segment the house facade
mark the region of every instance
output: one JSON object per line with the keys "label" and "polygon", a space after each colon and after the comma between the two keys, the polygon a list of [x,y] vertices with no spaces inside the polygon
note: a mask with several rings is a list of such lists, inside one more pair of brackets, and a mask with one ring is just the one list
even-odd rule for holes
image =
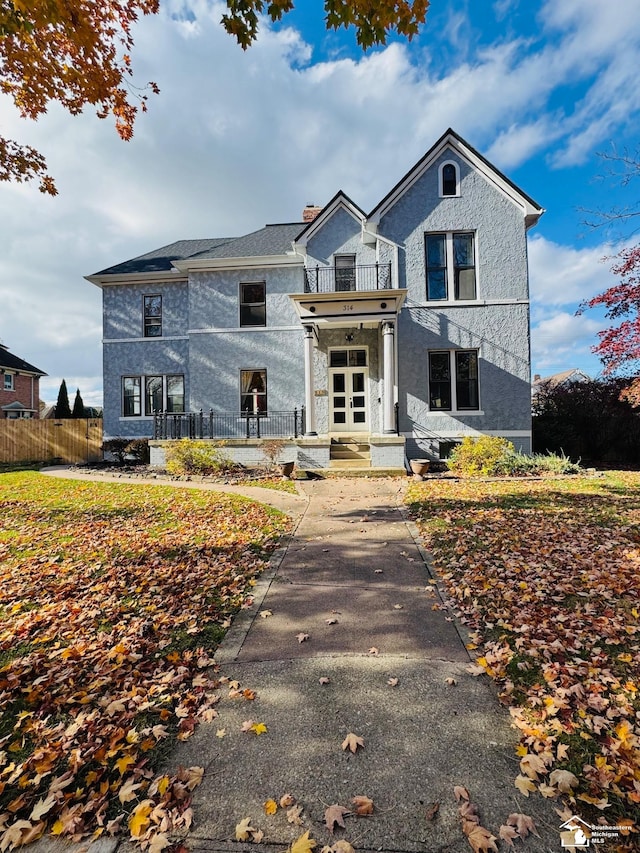
{"label": "house facade", "polygon": [[48,374],[10,352],[7,346],[0,342],[0,419],[39,419],[39,378]]}
{"label": "house facade", "polygon": [[[529,321],[527,234],[544,210],[450,129],[368,214],[341,191],[323,208],[307,207],[301,222],[271,225],[242,237],[181,241],[87,277],[103,291],[104,341],[104,427],[106,436],[159,436],[157,413],[165,413],[174,430],[185,412],[201,413],[196,429],[249,445],[257,430],[267,436],[269,427],[294,438],[298,462],[306,467],[327,467],[341,443],[360,443],[371,466],[402,466],[406,457],[442,458],[463,435],[503,435],[526,453],[531,447]],[[277,428],[279,413],[295,413],[295,423]]]}

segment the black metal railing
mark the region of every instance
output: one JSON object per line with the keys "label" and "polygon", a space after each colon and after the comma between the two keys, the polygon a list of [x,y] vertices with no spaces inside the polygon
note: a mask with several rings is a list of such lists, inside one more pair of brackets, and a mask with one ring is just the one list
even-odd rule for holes
{"label": "black metal railing", "polygon": [[357,265],[353,267],[310,267],[305,269],[305,283],[304,288],[306,293],[323,293],[378,290],[391,288],[391,263],[377,263],[370,265]]}
{"label": "black metal railing", "polygon": [[252,438],[296,438],[302,436],[305,428],[304,415],[304,407],[290,411],[274,411],[263,413],[218,413],[211,410],[207,413],[203,412],[173,413],[162,412],[154,414],[154,439],[159,440],[189,438],[193,439]]}

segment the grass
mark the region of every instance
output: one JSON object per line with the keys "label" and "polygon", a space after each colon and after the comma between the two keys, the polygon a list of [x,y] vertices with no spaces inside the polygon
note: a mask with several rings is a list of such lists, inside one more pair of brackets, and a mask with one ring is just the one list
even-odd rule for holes
{"label": "grass", "polygon": [[[126,825],[138,800],[160,798],[153,784],[153,771],[166,756],[169,743],[190,738],[199,720],[212,715],[219,681],[213,655],[235,613],[250,601],[252,586],[290,521],[275,510],[232,495],[167,487],[55,480],[32,471],[0,474],[0,847],[21,843],[49,832],[78,838]],[[186,801],[180,799],[181,779],[161,783],[163,810],[178,828]],[[118,799],[124,784],[137,784],[136,797]],[[48,804],[38,809],[39,819],[29,819],[38,801]]]}
{"label": "grass", "polygon": [[[514,723],[520,730],[521,783],[531,782],[545,797],[569,797],[570,808],[595,822],[604,816],[609,824],[625,819],[640,824],[640,473],[614,471],[602,475],[537,480],[463,481],[434,480],[410,484],[406,498],[448,596],[444,605],[462,620],[471,633],[471,650],[481,667],[498,683],[502,701],[511,707]],[[552,773],[556,769],[571,771],[578,781],[563,792]],[[533,773],[524,757],[533,754],[542,758],[546,772]]]}

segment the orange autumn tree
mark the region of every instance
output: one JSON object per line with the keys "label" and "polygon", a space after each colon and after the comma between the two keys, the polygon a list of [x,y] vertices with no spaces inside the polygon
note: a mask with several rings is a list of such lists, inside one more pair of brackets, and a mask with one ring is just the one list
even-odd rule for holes
{"label": "orange autumn tree", "polygon": [[[117,131],[124,140],[131,138],[136,111],[146,109],[146,94],[133,88],[129,81],[132,73],[129,52],[134,45],[130,29],[140,14],[155,14],[160,0],[0,0],[0,91],[12,99],[22,117],[34,120],[46,112],[50,102],[58,101],[73,115],[79,114],[86,105],[94,106],[99,117],[114,116]],[[54,180],[48,175],[45,158],[34,148],[6,138],[0,133],[0,180],[26,181],[38,179],[40,191],[56,195]],[[158,91],[154,83],[147,85],[153,91]]]}
{"label": "orange autumn tree", "polygon": [[[147,91],[158,93],[157,85],[150,81],[144,91],[133,86],[130,54],[133,48],[132,27],[140,15],[157,14],[160,0],[0,0],[0,91],[12,99],[22,117],[34,120],[45,113],[50,102],[59,102],[74,116],[88,106],[95,107],[99,118],[114,117],[117,131],[123,140],[130,140],[138,110],[146,111]],[[374,44],[383,44],[391,30],[411,39],[425,20],[429,1],[424,0],[324,0],[326,28],[355,27],[357,42],[365,49]],[[291,0],[226,0],[227,10],[220,22],[244,50],[257,39],[259,15],[264,14],[276,22],[295,7]],[[4,137],[0,128],[0,181],[38,181],[41,192],[55,195],[57,191],[42,154],[34,148]]]}

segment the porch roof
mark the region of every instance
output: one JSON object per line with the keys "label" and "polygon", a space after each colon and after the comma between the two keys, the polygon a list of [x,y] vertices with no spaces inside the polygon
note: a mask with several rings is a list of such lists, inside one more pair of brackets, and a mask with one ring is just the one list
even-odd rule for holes
{"label": "porch roof", "polygon": [[361,325],[374,328],[383,322],[395,319],[401,309],[407,294],[407,289],[392,289],[381,291],[355,291],[289,295],[302,324],[341,328]]}

